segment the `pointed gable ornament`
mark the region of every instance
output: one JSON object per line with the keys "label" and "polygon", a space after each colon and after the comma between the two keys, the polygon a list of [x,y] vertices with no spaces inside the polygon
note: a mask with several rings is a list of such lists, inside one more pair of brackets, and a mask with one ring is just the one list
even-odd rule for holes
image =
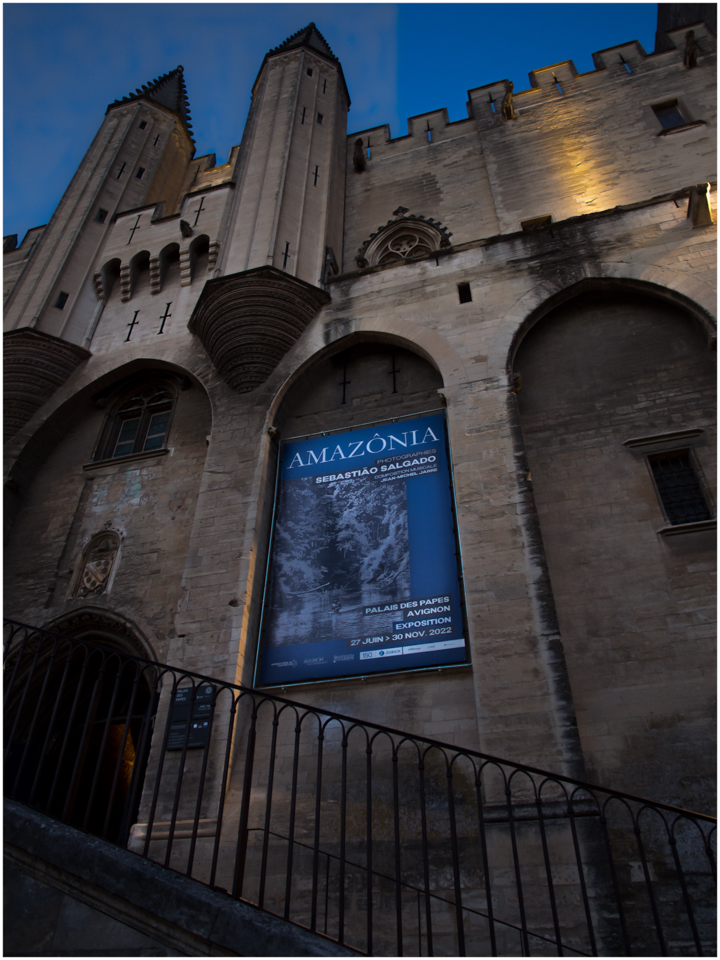
{"label": "pointed gable ornament", "polygon": [[118,105],[137,101],[143,99],[157,104],[173,112],[180,120],[193,143],[192,127],[189,104],[184,79],[184,67],[180,65],[172,71],[159,77],[148,84],[144,84],[133,93],[119,100],[116,100],[106,108],[109,110]]}
{"label": "pointed gable ornament", "polygon": [[270,52],[274,54],[302,46],[309,47],[335,62],[339,62],[325,39],[316,26],[314,22],[310,22],[306,27],[293,34],[277,47]]}

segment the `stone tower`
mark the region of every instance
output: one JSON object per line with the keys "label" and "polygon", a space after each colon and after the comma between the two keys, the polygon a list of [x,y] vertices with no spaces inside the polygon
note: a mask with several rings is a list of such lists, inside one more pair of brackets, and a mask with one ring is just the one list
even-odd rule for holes
{"label": "stone tower", "polygon": [[237,200],[230,215],[226,256],[220,257],[225,275],[269,264],[311,284],[322,283],[327,260],[329,268],[341,251],[347,117],[350,101],[340,65],[313,22],[266,55],[253,88],[252,103],[241,148],[237,181]]}
{"label": "stone tower", "polygon": [[76,343],[81,341],[97,305],[92,279],[93,252],[101,248],[117,212],[163,200],[172,209],[176,203],[188,163],[195,153],[182,65],[128,96],[111,104],[98,132],[36,246],[32,258],[17,281],[5,304],[5,329],[32,328]]}

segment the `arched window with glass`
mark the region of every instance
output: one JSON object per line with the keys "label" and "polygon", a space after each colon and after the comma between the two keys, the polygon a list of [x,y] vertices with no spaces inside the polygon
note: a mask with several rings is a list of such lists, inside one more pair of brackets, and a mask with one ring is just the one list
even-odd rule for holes
{"label": "arched window with glass", "polygon": [[119,391],[103,430],[94,460],[116,459],[165,449],[177,393],[174,385],[165,379],[151,383],[146,380],[136,385],[135,389]]}

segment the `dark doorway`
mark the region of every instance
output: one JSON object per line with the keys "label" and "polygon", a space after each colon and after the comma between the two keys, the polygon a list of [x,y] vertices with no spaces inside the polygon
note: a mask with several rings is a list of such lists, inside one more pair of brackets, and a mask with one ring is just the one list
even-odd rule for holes
{"label": "dark doorway", "polygon": [[153,667],[122,651],[87,642],[29,630],[11,643],[6,661],[5,739],[5,794],[41,812],[93,834],[124,845],[128,831],[137,814],[155,704],[151,692]]}

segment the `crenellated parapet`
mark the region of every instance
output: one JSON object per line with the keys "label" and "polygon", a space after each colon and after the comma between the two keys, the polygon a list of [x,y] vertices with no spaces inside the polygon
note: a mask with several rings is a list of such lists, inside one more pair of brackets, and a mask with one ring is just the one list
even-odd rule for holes
{"label": "crenellated parapet", "polygon": [[594,53],[595,69],[581,74],[570,60],[531,70],[528,89],[514,90],[508,80],[499,80],[469,90],[466,119],[450,122],[447,109],[434,110],[408,119],[408,134],[392,139],[388,125],[348,135],[346,146],[346,191],[343,271],[353,270],[356,251],[399,204],[447,226],[455,245],[526,229],[539,222],[556,222],[678,191],[690,183],[711,183],[717,180],[714,144],[716,119],[715,38],[704,22],[669,31],[673,48],[650,55],[634,40]]}
{"label": "crenellated parapet", "polygon": [[[687,31],[693,29],[698,50],[697,65],[701,68],[712,61],[716,53],[716,38],[703,22],[668,31],[674,46],[669,50],[648,54],[639,42],[634,40],[593,53],[594,70],[579,74],[572,60],[534,69],[528,73],[530,84],[529,89],[512,92],[518,114],[547,101],[600,91],[610,81],[625,81],[629,84],[672,67],[686,69],[683,63]],[[449,121],[447,109],[434,110],[407,119],[408,134],[392,138],[388,124],[349,134],[348,139],[350,154],[357,138],[363,138],[365,151],[369,150],[369,162],[387,155],[386,144],[390,147],[393,156],[424,144],[432,144],[458,136],[475,121],[482,127],[493,121],[502,122],[500,107],[509,82],[503,79],[468,90],[468,120]]]}
{"label": "crenellated parapet", "polygon": [[229,183],[232,179],[240,149],[239,144],[231,148],[227,162],[223,164],[216,164],[216,154],[208,154],[193,159],[188,165],[180,194],[184,197]]}

